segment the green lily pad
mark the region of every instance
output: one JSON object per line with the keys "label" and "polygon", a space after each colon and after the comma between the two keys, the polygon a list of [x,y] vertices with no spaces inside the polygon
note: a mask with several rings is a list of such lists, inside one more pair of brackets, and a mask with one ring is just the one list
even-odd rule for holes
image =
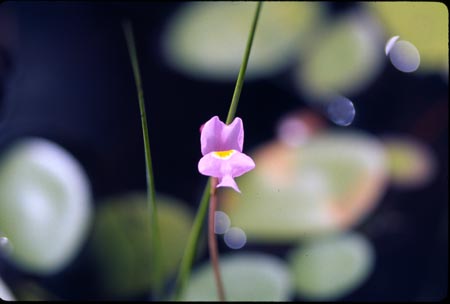
{"label": "green lily pad", "polygon": [[16,295],[16,298],[20,301],[61,301],[62,299],[57,297],[42,286],[37,283],[38,282],[27,280],[22,280],[17,282],[14,290]]}
{"label": "green lily pad", "polygon": [[387,179],[387,166],[383,147],[377,139],[367,134],[356,132],[328,132],[311,138],[305,143],[297,147],[289,146],[280,142],[272,142],[259,148],[251,154],[256,164],[256,169],[236,179],[242,192],[238,194],[231,190],[225,189],[220,192],[220,208],[229,215],[232,225],[242,228],[247,235],[248,242],[286,242],[297,241],[299,238],[347,229],[355,225],[370,213],[383,193]]}
{"label": "green lily pad", "polygon": [[383,140],[385,145],[389,164],[389,169],[391,180],[396,186],[407,188],[410,187],[416,187],[424,185],[431,181],[436,171],[436,160],[433,154],[429,148],[418,140],[410,137],[394,136],[389,136]]}
{"label": "green lily pad", "polygon": [[[193,76],[219,80],[235,80],[240,67],[256,6],[256,2],[202,2],[196,1],[184,4],[168,23],[163,42],[163,49],[166,59],[174,68]],[[246,75],[246,79],[264,76],[269,76],[288,66],[306,44],[314,29],[321,20],[324,6],[320,3],[308,2],[264,2],[256,32]]]}
{"label": "green lily pad", "polygon": [[[220,268],[227,301],[287,301],[291,297],[292,291],[292,284],[290,274],[285,262],[276,257],[264,254],[254,253],[238,253],[240,254],[224,255],[220,256]],[[208,262],[194,271],[189,281],[183,300],[188,301],[218,301],[212,265]]]}
{"label": "green lily pad", "polygon": [[[151,221],[145,193],[131,193],[103,201],[98,210],[91,245],[95,263],[99,268],[99,280],[104,292],[112,296],[118,296],[125,297],[147,292],[155,285],[152,261],[151,232]],[[193,216],[185,203],[168,196],[158,195],[156,199],[158,211],[162,258],[162,276],[161,280],[165,281],[175,273],[184,251],[193,221]]]}
{"label": "green lily pad", "polygon": [[8,239],[12,248],[7,256],[18,266],[30,272],[41,274],[52,274],[59,271],[72,261],[84,242],[89,228],[91,216],[91,191],[87,176],[78,161],[68,152],[56,144],[47,140],[39,138],[32,138],[22,140],[14,144],[0,159],[0,230]]}
{"label": "green lily pad", "polygon": [[364,4],[378,16],[385,29],[386,35],[386,42],[389,37],[397,35],[403,40],[411,42],[418,50],[420,54],[420,65],[417,72],[430,72],[438,70],[443,70],[448,76],[448,9],[444,3],[436,2],[368,2]]}
{"label": "green lily pad", "polygon": [[378,30],[379,26],[376,21],[366,10],[360,9],[342,16],[336,20],[332,20],[327,24],[323,26],[321,31],[306,52],[301,54],[300,58],[301,62],[297,69],[296,78],[299,90],[313,101],[327,103],[332,96],[337,94],[346,95],[358,93],[369,85],[381,71],[384,63],[384,42]]}
{"label": "green lily pad", "polygon": [[374,263],[374,252],[372,247],[366,238],[359,234],[353,233],[343,235],[333,236],[322,239],[313,239],[291,252],[289,259],[294,275],[295,285],[298,295],[307,299],[318,301],[336,300],[350,293],[362,285],[371,273]]}

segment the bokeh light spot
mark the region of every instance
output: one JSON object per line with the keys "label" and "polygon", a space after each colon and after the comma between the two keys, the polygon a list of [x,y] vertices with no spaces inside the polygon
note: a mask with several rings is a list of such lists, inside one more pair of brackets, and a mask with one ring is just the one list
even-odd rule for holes
{"label": "bokeh light spot", "polygon": [[224,236],[224,240],[227,246],[232,249],[239,249],[243,247],[246,243],[247,239],[245,232],[241,229],[237,227],[232,227],[226,232]]}
{"label": "bokeh light spot", "polygon": [[385,51],[386,55],[388,55],[393,47],[395,43],[399,38],[398,34],[397,36],[394,36],[390,38],[387,42],[385,47]]}
{"label": "bokeh light spot", "polygon": [[336,124],[342,126],[346,126],[350,125],[353,121],[355,116],[355,109],[353,103],[348,99],[344,97],[340,96],[334,99],[328,104],[327,108],[327,112],[329,119],[333,121]]}
{"label": "bokeh light spot", "polygon": [[420,64],[420,56],[419,52],[415,46],[411,43],[407,41],[402,40],[395,43],[392,48],[389,54],[391,62],[394,66],[394,67],[403,72],[413,72],[417,70]]}
{"label": "bokeh light spot", "polygon": [[221,211],[216,211],[215,214],[214,229],[214,233],[217,234],[223,234],[227,232],[229,230],[231,223],[230,219],[226,213]]}

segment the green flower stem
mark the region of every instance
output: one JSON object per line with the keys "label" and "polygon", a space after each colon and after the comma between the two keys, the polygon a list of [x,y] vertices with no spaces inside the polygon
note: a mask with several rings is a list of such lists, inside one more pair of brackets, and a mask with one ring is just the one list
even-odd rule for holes
{"label": "green flower stem", "polygon": [[153,260],[151,264],[154,268],[154,291],[155,295],[159,295],[162,287],[162,268],[160,248],[160,240],[158,224],[157,207],[156,205],[154,180],[150,146],[148,130],[143,92],[135,43],[131,22],[128,20],[123,21],[123,28],[131,61],[137,91],[142,127],[144,146],[146,166],[147,196],[148,206],[150,211],[151,221],[151,243],[153,255]]}
{"label": "green flower stem", "polygon": [[[208,207],[208,204],[210,196],[210,192],[211,178],[209,178],[204,191],[194,222],[180,266],[175,286],[175,291],[174,295],[176,300],[180,300],[186,286],[187,280],[189,279],[190,273],[198,243],[199,238]],[[241,66],[238,76],[231,104],[229,110],[226,122],[228,125],[232,122],[234,118],[242,89],[246,70],[250,54],[262,4],[259,0],[258,3],[249,34],[246,47]]]}
{"label": "green flower stem", "polygon": [[244,79],[250,54],[257,25],[262,5],[261,0],[257,4],[256,10],[250,31],[248,38],[246,47],[244,55],[238,76],[236,84],[231,103],[227,117],[226,124],[230,124],[234,119],[237,107],[241,93],[244,81]]}
{"label": "green flower stem", "polygon": [[181,263],[176,282],[175,288],[175,292],[174,296],[176,300],[180,300],[190,274],[191,266],[192,266],[197,247],[200,234],[202,229],[203,223],[206,213],[208,209],[208,205],[210,194],[211,177],[209,178],[205,187],[201,200],[189,237],[187,244]]}

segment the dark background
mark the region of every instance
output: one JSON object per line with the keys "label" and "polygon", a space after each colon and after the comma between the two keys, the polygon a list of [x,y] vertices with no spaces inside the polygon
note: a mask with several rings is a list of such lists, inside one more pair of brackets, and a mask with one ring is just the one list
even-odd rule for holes
{"label": "dark background", "polygon": [[[0,153],[18,138],[41,135],[67,148],[81,163],[89,176],[95,200],[134,190],[145,190],[145,167],[139,111],[131,67],[121,25],[123,17],[129,17],[133,24],[143,81],[157,191],[183,199],[195,208],[206,179],[197,172],[197,163],[200,158],[199,126],[215,114],[225,120],[234,87],[234,82],[219,82],[195,79],[177,72],[164,63],[160,43],[165,23],[181,4],[177,2],[124,3],[120,2],[10,2],[0,3],[0,7],[10,18],[12,40],[0,41]],[[393,133],[410,134],[428,144],[435,153],[438,161],[438,173],[430,185],[419,189],[401,190],[390,187],[372,217],[355,229],[365,232],[376,249],[376,268],[363,287],[342,300],[382,301],[437,300],[447,295],[448,263],[448,87],[442,76],[435,74],[400,73],[388,63],[379,77],[364,92],[350,97],[355,103],[357,115],[352,127],[362,129],[376,135]],[[308,109],[309,105],[291,88],[281,86],[268,78],[245,83],[237,113],[246,123],[245,150],[250,149],[274,137],[276,123],[282,115],[296,109]],[[59,274],[49,277],[34,276],[16,269],[4,259],[0,260],[1,275],[10,286],[24,278],[33,278],[62,299],[103,299],[96,291],[95,274],[91,273],[89,256],[84,249],[73,264]],[[400,228],[387,226],[376,220],[378,214],[379,218],[400,216]],[[338,15],[358,3],[330,4],[332,14]],[[284,256],[285,247],[259,247],[248,245],[249,249],[256,248]],[[277,79],[290,79],[292,71],[288,69],[277,75]],[[220,251],[228,251],[224,245]]]}

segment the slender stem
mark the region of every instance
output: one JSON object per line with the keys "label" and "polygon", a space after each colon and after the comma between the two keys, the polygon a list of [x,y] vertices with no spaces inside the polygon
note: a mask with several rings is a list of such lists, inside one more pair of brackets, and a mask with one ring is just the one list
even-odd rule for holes
{"label": "slender stem", "polygon": [[262,5],[262,1],[258,1],[254,17],[249,34],[245,51],[240,69],[237,80],[231,103],[227,117],[226,124],[230,124],[234,118],[239,100],[241,93],[244,81],[244,79],[251,50],[255,33]]}
{"label": "slender stem", "polygon": [[[194,222],[181,263],[176,281],[175,292],[175,299],[180,300],[186,286],[190,273],[201,230],[206,214],[210,193],[211,178],[210,178],[205,188]],[[258,1],[257,7],[249,34],[245,52],[243,58],[242,63],[236,84],[226,123],[231,123],[234,118],[242,89],[245,74],[255,33],[260,12],[262,6],[262,2]]]}
{"label": "slender stem", "polygon": [[131,61],[137,92],[140,112],[143,136],[146,167],[147,195],[147,200],[151,218],[152,250],[154,254],[152,264],[154,268],[154,290],[156,294],[159,294],[162,285],[161,268],[160,240],[158,224],[157,208],[155,198],[155,190],[151,154],[145,106],[142,85],[134,37],[131,23],[128,19],[123,22],[123,28]]}
{"label": "slender stem", "polygon": [[200,234],[202,228],[208,205],[210,194],[210,190],[211,178],[208,180],[203,193],[197,214],[194,221],[189,237],[187,244],[181,263],[176,282],[175,289],[175,299],[180,300],[190,274],[190,270],[193,263],[194,258]]}
{"label": "slender stem", "polygon": [[216,236],[214,232],[215,220],[215,213],[217,206],[217,202],[216,187],[218,182],[216,178],[212,178],[210,194],[209,218],[208,225],[208,238],[209,252],[211,261],[213,268],[216,285],[219,301],[224,302],[225,300],[225,294],[220,272],[219,259],[218,251],[217,242]]}

